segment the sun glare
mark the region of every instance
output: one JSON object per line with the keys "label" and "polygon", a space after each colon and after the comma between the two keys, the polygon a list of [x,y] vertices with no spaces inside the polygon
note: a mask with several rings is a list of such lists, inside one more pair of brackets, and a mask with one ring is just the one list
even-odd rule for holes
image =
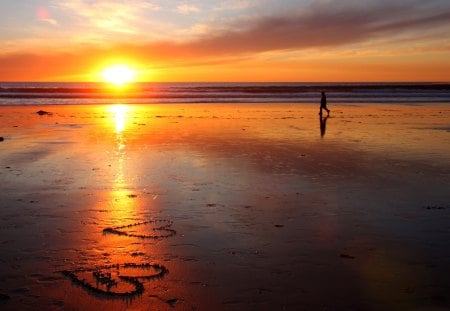
{"label": "sun glare", "polygon": [[108,82],[113,84],[116,86],[120,87],[128,83],[133,82],[133,81],[135,77],[135,72],[129,67],[125,65],[116,65],[107,68],[102,72],[102,76],[105,82]]}

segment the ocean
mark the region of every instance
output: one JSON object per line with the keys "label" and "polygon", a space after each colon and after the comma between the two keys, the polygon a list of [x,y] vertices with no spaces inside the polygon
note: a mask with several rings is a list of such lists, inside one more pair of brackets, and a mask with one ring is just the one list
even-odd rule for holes
{"label": "ocean", "polygon": [[136,83],[122,90],[108,87],[103,83],[35,82],[0,82],[0,106],[11,105],[108,104],[117,103],[133,104],[142,103],[286,103],[318,103],[320,99],[320,92],[325,90],[329,103],[348,103],[353,104],[376,103],[403,104],[450,104],[450,83],[151,83]]}

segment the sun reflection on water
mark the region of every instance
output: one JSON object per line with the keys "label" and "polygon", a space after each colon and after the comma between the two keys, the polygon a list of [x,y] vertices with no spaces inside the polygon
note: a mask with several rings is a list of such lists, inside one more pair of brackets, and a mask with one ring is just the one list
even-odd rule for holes
{"label": "sun reflection on water", "polygon": [[119,104],[110,107],[110,110],[113,114],[113,120],[116,136],[116,144],[117,144],[115,152],[117,156],[117,173],[114,182],[114,188],[118,189],[122,188],[126,185],[125,180],[124,171],[124,163],[126,155],[126,141],[124,136],[124,132],[126,128],[127,115],[129,111],[129,107],[125,105]]}
{"label": "sun reflection on water", "polygon": [[125,223],[133,222],[136,215],[136,202],[135,195],[133,191],[133,185],[130,185],[130,180],[127,174],[129,167],[127,144],[130,114],[133,108],[127,105],[122,104],[110,105],[107,109],[109,113],[108,126],[114,142],[112,152],[113,174],[111,180],[112,182],[107,201],[109,206],[109,210],[107,222],[107,226],[119,226]]}
{"label": "sun reflection on water", "polygon": [[129,107],[125,105],[119,104],[110,107],[110,111],[114,114],[115,128],[117,134],[121,133],[125,130],[127,114],[129,110]]}

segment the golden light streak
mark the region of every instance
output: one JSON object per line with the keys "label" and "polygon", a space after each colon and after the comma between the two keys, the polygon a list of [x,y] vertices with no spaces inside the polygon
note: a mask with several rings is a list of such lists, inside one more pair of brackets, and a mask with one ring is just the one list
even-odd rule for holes
{"label": "golden light streak", "polygon": [[126,119],[127,113],[129,109],[127,106],[120,104],[116,105],[115,105],[110,108],[111,112],[113,112],[114,116],[114,118],[115,130],[117,134],[121,133],[125,130],[126,124]]}

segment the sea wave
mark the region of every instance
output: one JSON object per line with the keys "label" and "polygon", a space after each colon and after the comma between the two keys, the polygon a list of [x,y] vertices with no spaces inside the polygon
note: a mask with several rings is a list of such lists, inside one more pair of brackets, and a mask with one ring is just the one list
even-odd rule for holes
{"label": "sea wave", "polygon": [[343,103],[450,103],[450,83],[444,83],[137,83],[123,89],[116,89],[108,87],[100,83],[73,83],[5,82],[0,84],[0,105],[66,104],[99,104],[116,102],[135,103],[317,103],[322,91],[326,92],[330,102]]}

